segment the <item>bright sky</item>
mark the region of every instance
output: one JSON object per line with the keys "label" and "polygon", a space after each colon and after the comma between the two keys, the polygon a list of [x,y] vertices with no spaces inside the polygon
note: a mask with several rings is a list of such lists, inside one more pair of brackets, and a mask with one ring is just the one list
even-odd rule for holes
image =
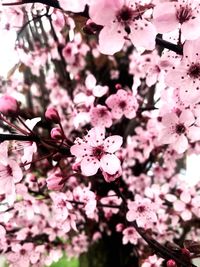
{"label": "bright sky", "polygon": [[6,77],[9,70],[17,63],[18,63],[18,60],[16,52],[14,51],[14,47],[16,38],[16,34],[14,32],[8,31],[2,31],[1,29],[0,34],[0,41],[1,39],[0,46],[0,75]]}

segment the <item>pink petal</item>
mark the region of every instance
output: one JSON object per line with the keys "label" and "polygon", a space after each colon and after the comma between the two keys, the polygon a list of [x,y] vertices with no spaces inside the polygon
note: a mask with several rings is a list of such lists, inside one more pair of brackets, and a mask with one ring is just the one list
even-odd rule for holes
{"label": "pink petal", "polygon": [[120,160],[117,158],[118,157],[112,154],[111,155],[107,154],[108,155],[105,155],[101,158],[100,163],[101,166],[103,170],[104,171],[112,175],[116,173],[120,168]]}
{"label": "pink petal", "polygon": [[192,114],[191,110],[183,110],[179,118],[179,119],[182,124],[183,122],[185,126],[189,126],[193,124],[195,121],[195,119],[193,113]]}
{"label": "pink petal", "polygon": [[165,114],[162,118],[162,123],[166,128],[167,126],[167,128],[177,124],[179,121],[179,120],[178,116],[174,113],[170,112],[172,113]]}
{"label": "pink petal", "polygon": [[176,8],[174,5],[174,3],[168,2],[164,3],[160,3],[158,4],[154,7],[153,16],[153,22],[157,29],[159,33],[166,33],[175,30],[178,25],[178,21],[176,17]]}
{"label": "pink petal", "polygon": [[185,203],[179,200],[176,200],[173,205],[174,206],[174,210],[179,212],[184,210],[185,208]]}
{"label": "pink petal", "polygon": [[85,137],[85,139],[89,144],[90,146],[95,147],[103,144],[103,142],[105,138],[105,128],[101,127],[95,127],[91,129]]}
{"label": "pink petal", "polygon": [[135,46],[140,46],[148,50],[153,50],[155,47],[155,41],[156,35],[157,33],[154,25],[146,20],[137,20],[133,25],[131,28],[131,32],[129,35],[130,38],[132,42]]}
{"label": "pink petal", "polygon": [[[187,56],[186,61],[189,62],[187,61],[191,62],[189,63],[199,61],[200,57],[199,50],[200,43],[200,39],[198,38],[197,40],[187,41],[184,43],[183,49],[183,53],[184,57]],[[198,54],[198,55],[196,54],[197,52]]]}
{"label": "pink petal", "polygon": [[111,136],[105,139],[104,144],[104,148],[106,152],[113,153],[117,151],[121,146],[123,142],[123,138],[122,137],[117,135],[112,135],[114,136]]}
{"label": "pink petal", "polygon": [[[183,68],[179,66],[177,69],[173,69],[168,72],[165,78],[165,81],[166,85],[176,88],[182,87],[184,83],[186,88],[188,87],[188,80],[190,79],[187,75],[187,70],[184,66]],[[185,78],[182,78],[183,77]]]}
{"label": "pink petal", "polygon": [[181,29],[181,31],[184,37],[188,40],[193,40],[197,39],[200,35],[199,26],[200,28],[200,18],[194,18],[196,19],[191,19],[188,21],[182,24]]}
{"label": "pink petal", "polygon": [[104,54],[111,55],[112,55],[121,50],[125,42],[124,36],[126,36],[127,35],[123,28],[117,23],[112,23],[111,25],[107,26],[104,27],[101,31],[99,35],[99,51]]}
{"label": "pink petal", "polygon": [[181,214],[181,218],[185,221],[190,220],[192,217],[192,213],[188,210],[184,210]]}
{"label": "pink petal", "polygon": [[9,162],[8,162],[12,169],[12,174],[14,183],[16,183],[20,182],[23,177],[23,174],[21,169],[18,164],[18,163],[13,160],[9,160]]}
{"label": "pink petal", "polygon": [[182,135],[178,137],[175,143],[171,145],[174,150],[178,153],[180,154],[185,152],[187,150],[188,146],[188,141],[185,135],[182,134]]}
{"label": "pink petal", "polygon": [[115,19],[116,11],[119,10],[124,3],[123,2],[125,1],[121,0],[95,0],[90,6],[89,11],[90,19],[91,17],[92,21],[100,25],[107,25],[109,24]]}
{"label": "pink petal", "polygon": [[85,84],[88,89],[93,89],[95,87],[96,83],[96,78],[91,74],[90,74],[86,77],[85,82]]}
{"label": "pink petal", "polygon": [[81,162],[81,170],[83,174],[83,175],[87,176],[91,176],[96,174],[100,166],[100,163],[96,158],[92,157],[86,157],[88,158],[84,158]]}
{"label": "pink petal", "polygon": [[195,142],[200,140],[200,127],[194,126],[190,126],[192,127],[189,127],[187,135],[191,142]]}
{"label": "pink petal", "polygon": [[188,203],[191,201],[191,194],[189,192],[185,192],[183,191],[180,196],[180,198],[183,202]]}
{"label": "pink petal", "polygon": [[126,215],[126,219],[130,222],[135,220],[136,216],[135,217],[136,214],[132,211],[128,211]]}
{"label": "pink petal", "polygon": [[81,143],[83,144],[76,144],[74,145],[70,148],[70,152],[71,154],[76,156],[77,157],[82,157],[87,154],[88,155],[92,155],[92,147],[89,145],[85,143]]}
{"label": "pink petal", "polygon": [[109,88],[107,87],[109,86],[102,86],[98,85],[94,87],[93,92],[94,96],[99,97],[101,97],[107,93]]}

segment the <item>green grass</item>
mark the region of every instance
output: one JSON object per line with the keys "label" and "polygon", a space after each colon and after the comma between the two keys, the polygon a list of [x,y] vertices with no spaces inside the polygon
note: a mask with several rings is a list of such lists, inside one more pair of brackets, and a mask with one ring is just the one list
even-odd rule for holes
{"label": "green grass", "polygon": [[78,259],[67,260],[67,259],[65,256],[63,257],[57,262],[52,264],[50,267],[79,267],[79,263]]}

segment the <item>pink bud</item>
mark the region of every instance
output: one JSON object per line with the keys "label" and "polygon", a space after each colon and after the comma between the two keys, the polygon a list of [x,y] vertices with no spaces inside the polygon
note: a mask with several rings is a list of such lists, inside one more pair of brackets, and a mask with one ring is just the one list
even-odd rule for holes
{"label": "pink bud", "polygon": [[19,107],[18,103],[15,98],[12,97],[8,95],[3,95],[5,96],[0,97],[0,111],[3,115],[8,116],[15,117],[17,116],[19,111]]}
{"label": "pink bud", "polygon": [[124,225],[121,223],[120,223],[116,225],[116,231],[118,232],[122,232],[124,229]]}
{"label": "pink bud", "polygon": [[63,136],[62,133],[61,129],[57,127],[56,127],[52,129],[51,132],[51,138],[56,139],[62,139]]}
{"label": "pink bud", "polygon": [[177,266],[175,261],[171,259],[169,260],[168,260],[166,265],[168,266],[166,267],[176,267]]}
{"label": "pink bud", "polygon": [[52,107],[52,108],[51,107],[47,108],[47,109],[45,113],[45,117],[46,119],[55,123],[59,123],[60,121],[60,117],[56,109]]}
{"label": "pink bud", "polygon": [[118,84],[115,85],[116,90],[122,89],[122,85],[118,83]]}

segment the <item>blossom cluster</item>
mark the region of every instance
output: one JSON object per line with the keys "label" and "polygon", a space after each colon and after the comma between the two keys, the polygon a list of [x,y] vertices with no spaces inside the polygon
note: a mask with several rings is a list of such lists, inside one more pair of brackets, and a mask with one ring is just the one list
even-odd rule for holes
{"label": "blossom cluster", "polygon": [[[191,260],[198,252],[186,245],[193,241],[196,249],[199,245],[200,191],[200,182],[190,185],[192,178],[185,175],[185,162],[187,157],[200,154],[200,36],[200,14],[198,1],[177,0],[173,1],[152,0],[146,1],[128,0],[64,0],[27,4],[21,6],[16,0],[11,3],[6,0],[0,6],[0,30],[5,34],[14,31],[17,37],[14,49],[20,61],[9,72],[7,78],[1,76],[0,115],[0,251],[4,255],[10,267],[39,267],[48,266],[60,259],[64,251],[69,258],[77,257],[110,238],[115,238],[116,246],[128,251],[129,257],[125,261],[138,259],[141,267],[157,267],[166,262],[166,267],[191,266]],[[175,251],[168,246],[172,243],[180,245]]]}

